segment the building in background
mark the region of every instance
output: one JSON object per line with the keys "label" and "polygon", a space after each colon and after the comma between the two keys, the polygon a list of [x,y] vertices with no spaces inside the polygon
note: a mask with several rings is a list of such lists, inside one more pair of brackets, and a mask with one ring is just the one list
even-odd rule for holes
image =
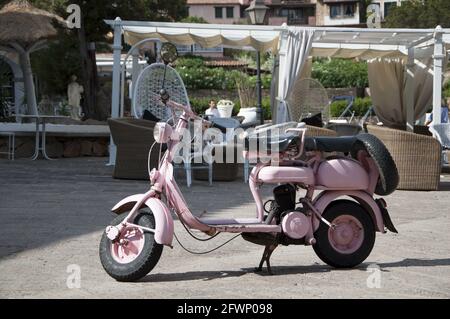
{"label": "building in background", "polygon": [[208,23],[217,24],[225,24],[246,23],[246,15],[244,10],[249,6],[249,0],[187,0],[188,12],[189,16],[203,17]]}
{"label": "building in background", "polygon": [[[284,23],[291,25],[316,26],[356,26],[360,24],[359,5],[359,0],[265,0],[264,2],[268,9],[266,17],[266,24],[271,25],[280,25]],[[247,16],[245,10],[250,5],[250,0],[188,0],[187,3],[190,16],[195,16],[203,18],[210,23],[227,24],[243,24],[248,23]]]}
{"label": "building in background", "polygon": [[321,26],[359,26],[361,22],[359,12],[359,1],[351,0],[317,0],[316,9],[316,25]]}
{"label": "building in background", "polygon": [[391,10],[397,6],[400,6],[402,1],[408,1],[406,0],[373,0],[372,3],[378,5],[380,9],[380,12],[382,21],[384,21],[389,14]]}
{"label": "building in background", "polygon": [[271,0],[264,3],[269,7],[268,14],[268,24],[273,25],[279,25],[283,23],[290,25],[317,26],[355,26],[360,24],[359,9],[359,0]]}

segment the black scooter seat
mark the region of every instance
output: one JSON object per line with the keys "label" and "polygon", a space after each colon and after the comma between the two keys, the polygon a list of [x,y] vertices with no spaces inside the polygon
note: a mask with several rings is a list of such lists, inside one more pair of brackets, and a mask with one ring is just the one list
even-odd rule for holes
{"label": "black scooter seat", "polygon": [[313,151],[334,152],[350,152],[352,149],[354,144],[357,140],[357,136],[344,136],[342,137],[309,137],[305,138],[305,142],[304,149],[307,151]]}

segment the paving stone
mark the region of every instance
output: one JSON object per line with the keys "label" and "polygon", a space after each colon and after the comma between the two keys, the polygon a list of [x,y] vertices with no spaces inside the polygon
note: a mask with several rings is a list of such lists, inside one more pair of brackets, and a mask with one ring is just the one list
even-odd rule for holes
{"label": "paving stone", "polygon": [[[109,210],[119,200],[131,194],[145,192],[149,186],[147,181],[116,180],[111,178],[113,168],[106,165],[108,158],[85,157],[81,158],[62,158],[54,161],[21,159],[13,161],[0,159],[0,282],[0,298],[211,298],[450,298],[450,258],[448,254],[450,238],[450,175],[443,174],[440,192],[397,191],[385,198],[393,220],[400,234],[378,234],[373,252],[362,265],[350,270],[337,270],[326,265],[317,258],[311,247],[298,246],[278,247],[271,260],[275,276],[252,272],[261,257],[263,249],[238,237],[219,250],[207,255],[193,256],[187,253],[174,240],[174,249],[165,247],[160,261],[151,273],[137,283],[119,283],[110,278],[103,270],[98,257],[98,245],[103,229],[115,217]],[[248,186],[241,179],[233,182],[215,182],[210,187],[207,182],[194,180],[191,187],[187,189],[183,175],[177,177],[180,188],[195,215],[211,217],[254,217],[255,209]],[[216,247],[234,235],[222,234],[212,241],[198,243],[187,234],[179,222],[175,220],[175,230],[180,240],[188,247],[196,251],[203,251]],[[72,264],[79,265],[81,270],[81,288],[69,289],[66,284],[68,274],[67,267]],[[380,267],[381,288],[369,288],[366,283],[371,273],[366,270],[371,264]],[[270,187],[263,187],[263,198],[269,198]]]}

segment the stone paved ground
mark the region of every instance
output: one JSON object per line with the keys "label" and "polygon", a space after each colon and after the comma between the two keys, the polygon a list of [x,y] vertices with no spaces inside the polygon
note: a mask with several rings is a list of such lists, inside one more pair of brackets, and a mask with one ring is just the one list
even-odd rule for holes
{"label": "stone paved ground", "polygon": [[[159,263],[151,273],[138,283],[119,283],[108,277],[101,267],[98,256],[98,243],[103,229],[114,216],[108,210],[120,199],[130,194],[144,192],[147,187],[146,181],[125,181],[111,179],[111,168],[105,166],[106,158],[81,158],[52,161],[0,160],[0,298],[7,298],[110,298],[125,297],[168,298],[302,298],[307,297],[318,298],[365,297],[450,298],[450,175],[443,175],[440,192],[416,192],[398,191],[386,198],[394,222],[400,234],[378,234],[374,250],[364,264],[352,270],[335,270],[322,263],[310,247],[294,246],[278,248],[271,259],[275,276],[253,273],[252,269],[258,262],[263,249],[238,238],[218,251],[207,255],[193,256],[187,253],[175,242],[174,249],[165,248]],[[180,186],[196,215],[207,209],[207,216],[252,216],[254,211],[249,190],[240,179],[231,183],[214,183],[212,188],[204,182],[195,181],[193,187]],[[205,250],[225,241],[230,235],[220,235],[215,242],[195,243],[176,221],[176,232],[189,248]],[[67,284],[67,265],[78,264],[81,269],[81,288],[68,289]],[[368,275],[367,266],[375,262],[381,269],[381,288],[367,288]],[[267,189],[265,195],[271,192]]]}

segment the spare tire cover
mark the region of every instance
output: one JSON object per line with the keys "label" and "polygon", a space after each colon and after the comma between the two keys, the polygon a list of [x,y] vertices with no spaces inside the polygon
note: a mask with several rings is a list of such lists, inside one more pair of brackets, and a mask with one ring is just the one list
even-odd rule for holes
{"label": "spare tire cover", "polygon": [[391,155],[385,145],[374,135],[365,133],[357,135],[357,140],[354,144],[351,152],[353,158],[356,158],[359,150],[366,150],[373,159],[379,171],[380,176],[375,190],[375,194],[382,196],[388,195],[395,191],[399,182],[399,177],[396,165]]}

